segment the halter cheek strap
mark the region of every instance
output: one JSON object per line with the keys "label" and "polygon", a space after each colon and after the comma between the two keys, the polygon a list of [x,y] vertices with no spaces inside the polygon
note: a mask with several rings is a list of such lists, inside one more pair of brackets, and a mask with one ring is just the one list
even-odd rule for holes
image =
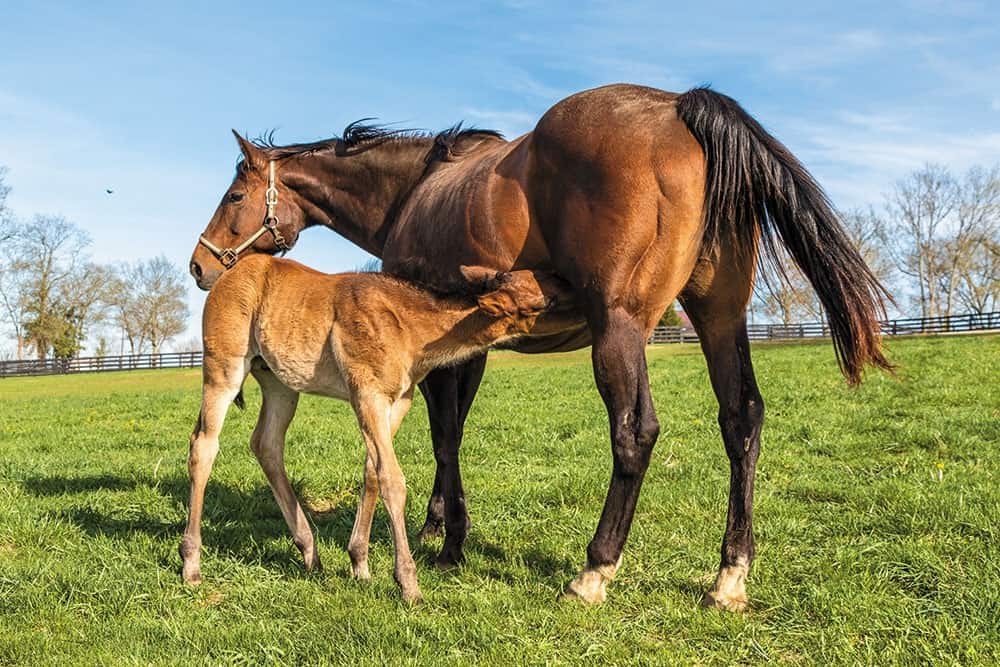
{"label": "halter cheek strap", "polygon": [[275,164],[272,159],[269,163],[269,176],[268,187],[265,194],[267,210],[261,227],[248,238],[234,248],[226,248],[222,249],[211,243],[203,234],[199,239],[199,243],[205,246],[223,265],[227,270],[233,266],[241,253],[251,246],[264,234],[268,232],[272,234],[276,248],[281,251],[288,251],[290,247],[278,228],[278,219],[276,214],[277,196],[275,169]]}

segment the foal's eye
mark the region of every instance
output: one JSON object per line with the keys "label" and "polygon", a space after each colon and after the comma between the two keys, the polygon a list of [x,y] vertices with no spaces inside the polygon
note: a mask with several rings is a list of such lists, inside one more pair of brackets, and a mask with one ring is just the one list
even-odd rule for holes
{"label": "foal's eye", "polygon": [[238,192],[231,192],[228,197],[228,201],[231,203],[236,203],[241,202],[244,198],[244,193]]}

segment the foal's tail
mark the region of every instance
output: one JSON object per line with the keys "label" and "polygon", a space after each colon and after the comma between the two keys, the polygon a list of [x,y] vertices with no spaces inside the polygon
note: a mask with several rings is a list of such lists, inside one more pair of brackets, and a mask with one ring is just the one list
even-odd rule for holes
{"label": "foal's tail", "polygon": [[778,238],[813,286],[825,309],[840,367],[850,384],[858,383],[865,364],[888,370],[893,368],[882,352],[878,319],[885,316],[885,301],[892,298],[873,274],[842,228],[827,196],[799,161],[733,99],[705,88],[694,88],[677,99],[677,113],[700,144],[707,158],[705,201],[706,243],[718,242],[728,235],[741,251],[753,252],[758,236],[762,240],[767,258],[779,264]]}

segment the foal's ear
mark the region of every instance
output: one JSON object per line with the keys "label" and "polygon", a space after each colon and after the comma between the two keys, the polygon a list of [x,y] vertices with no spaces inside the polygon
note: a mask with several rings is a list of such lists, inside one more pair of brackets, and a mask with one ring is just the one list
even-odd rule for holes
{"label": "foal's ear", "polygon": [[233,128],[232,132],[240,148],[247,166],[254,169],[263,164],[263,160],[262,151],[251,142],[241,135]]}
{"label": "foal's ear", "polygon": [[478,294],[498,289],[502,285],[507,274],[481,266],[474,266],[460,265],[459,270],[467,284],[471,293]]}

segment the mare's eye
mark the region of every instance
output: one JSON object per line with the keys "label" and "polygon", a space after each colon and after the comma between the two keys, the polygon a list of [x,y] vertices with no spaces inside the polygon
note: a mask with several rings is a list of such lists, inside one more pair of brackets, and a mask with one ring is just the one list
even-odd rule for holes
{"label": "mare's eye", "polygon": [[244,198],[244,193],[238,192],[231,192],[228,197],[228,201],[231,203],[236,203],[241,202]]}

